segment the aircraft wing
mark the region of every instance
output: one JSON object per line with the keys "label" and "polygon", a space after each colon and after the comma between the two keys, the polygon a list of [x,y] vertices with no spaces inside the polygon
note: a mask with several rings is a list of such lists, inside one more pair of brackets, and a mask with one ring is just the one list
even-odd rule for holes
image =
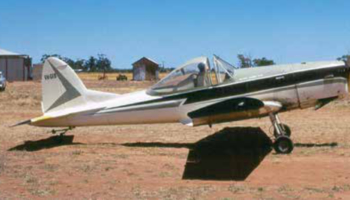
{"label": "aircraft wing", "polygon": [[188,118],[181,120],[181,124],[182,123],[186,125],[193,126],[208,124],[212,124],[216,123],[234,121],[265,116],[272,112],[278,112],[282,108],[282,104],[278,102],[274,101],[263,101],[252,98],[244,97],[242,98],[238,98],[226,100],[204,107],[193,111],[188,113]]}

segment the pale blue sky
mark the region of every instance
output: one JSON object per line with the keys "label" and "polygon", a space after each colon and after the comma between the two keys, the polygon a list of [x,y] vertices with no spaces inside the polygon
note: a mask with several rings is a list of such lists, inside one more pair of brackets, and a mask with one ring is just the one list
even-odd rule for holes
{"label": "pale blue sky", "polygon": [[57,53],[74,59],[83,58],[100,53],[104,53],[111,59],[113,67],[120,68],[126,68],[131,67],[131,63],[143,56],[149,57],[159,62],[165,61],[166,65],[172,67],[183,63],[187,60],[197,56],[210,56],[215,53],[232,63],[237,64],[236,54],[240,53],[249,54],[254,57],[266,57],[274,59],[278,63],[285,63],[322,60],[332,60],[343,54],[350,53],[350,0],[282,0],[264,1],[256,0],[232,1],[226,0],[220,1],[172,0],[129,0],[125,1],[69,0],[36,0],[26,1],[12,0],[1,2],[0,11],[0,48],[27,54],[33,57],[34,62],[38,62],[42,54],[50,54]]}

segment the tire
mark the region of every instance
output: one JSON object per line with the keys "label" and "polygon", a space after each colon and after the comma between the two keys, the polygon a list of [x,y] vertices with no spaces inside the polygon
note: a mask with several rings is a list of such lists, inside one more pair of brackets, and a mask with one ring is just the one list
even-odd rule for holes
{"label": "tire", "polygon": [[274,145],[274,150],[279,154],[288,154],[292,152],[294,148],[294,145],[292,141],[289,137],[285,136],[280,136],[275,140]]}
{"label": "tire", "polygon": [[[289,126],[285,124],[280,124],[280,125],[284,131],[286,136],[290,137],[291,135],[291,130]],[[279,135],[275,129],[274,130],[274,136],[277,138]]]}

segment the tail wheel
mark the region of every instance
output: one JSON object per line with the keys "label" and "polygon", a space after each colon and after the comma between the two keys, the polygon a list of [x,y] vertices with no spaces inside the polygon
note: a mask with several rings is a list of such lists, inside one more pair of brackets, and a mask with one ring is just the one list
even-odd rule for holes
{"label": "tail wheel", "polygon": [[[291,130],[289,126],[285,124],[280,124],[280,126],[284,133],[284,135],[290,137],[291,135]],[[278,132],[274,129],[274,136],[277,138],[279,136]]]}
{"label": "tail wheel", "polygon": [[294,147],[292,140],[289,137],[285,136],[282,135],[282,136],[277,137],[274,143],[274,151],[275,149],[276,153],[283,154],[288,154],[292,152]]}

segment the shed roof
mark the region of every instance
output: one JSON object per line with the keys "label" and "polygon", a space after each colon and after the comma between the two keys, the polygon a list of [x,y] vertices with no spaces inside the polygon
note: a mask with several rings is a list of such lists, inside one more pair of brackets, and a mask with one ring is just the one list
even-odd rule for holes
{"label": "shed roof", "polygon": [[0,56],[28,56],[26,55],[25,55],[9,51],[4,49],[0,49]]}
{"label": "shed roof", "polygon": [[138,64],[142,63],[153,65],[159,66],[159,64],[153,60],[149,58],[145,57],[142,57],[142,58],[138,60],[132,64],[134,66]]}

